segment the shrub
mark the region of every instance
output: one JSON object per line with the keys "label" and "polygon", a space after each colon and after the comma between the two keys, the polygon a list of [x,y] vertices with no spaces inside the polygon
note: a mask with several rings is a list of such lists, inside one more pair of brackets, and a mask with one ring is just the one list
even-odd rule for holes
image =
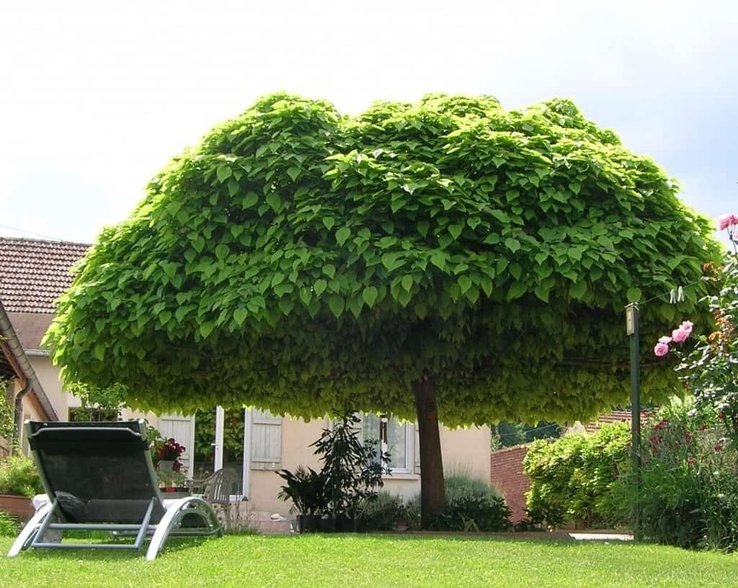
{"label": "shrub", "polygon": [[0,511],[0,537],[16,536],[19,532],[20,526],[19,522],[13,517],[10,514]]}
{"label": "shrub", "polygon": [[624,423],[605,424],[595,435],[568,435],[556,440],[540,440],[532,443],[524,460],[524,471],[531,480],[531,488],[526,495],[530,520],[536,523],[544,523],[551,528],[557,528],[573,523],[577,526],[592,528],[601,526],[609,523],[605,506],[611,485],[628,463],[630,433],[628,425]]}
{"label": "shrub", "polygon": [[366,501],[362,507],[361,515],[367,523],[367,530],[397,530],[400,520],[405,517],[405,508],[402,497],[392,494],[386,491],[380,491],[375,499]]}
{"label": "shrub", "polygon": [[24,456],[18,455],[10,456],[0,463],[0,494],[7,494],[31,497],[44,491],[38,473],[36,466],[32,460]]}
{"label": "shrub", "polygon": [[[432,518],[429,526],[429,530],[446,531],[470,531],[493,532],[509,530],[512,526],[509,518],[511,513],[503,498],[484,481],[463,475],[452,475],[445,479],[446,505],[443,511]],[[416,496],[409,501],[405,509],[405,514],[410,530],[420,529],[420,497]]]}
{"label": "shrub", "polygon": [[719,420],[716,411],[705,406],[695,409],[693,400],[683,402],[675,401],[662,409],[644,431],[642,444],[640,493],[632,472],[625,475],[614,485],[609,505],[612,515],[622,522],[635,525],[636,513],[640,510],[640,529],[644,538],[667,544],[688,548],[702,547],[735,550],[738,546],[738,455],[717,424]]}

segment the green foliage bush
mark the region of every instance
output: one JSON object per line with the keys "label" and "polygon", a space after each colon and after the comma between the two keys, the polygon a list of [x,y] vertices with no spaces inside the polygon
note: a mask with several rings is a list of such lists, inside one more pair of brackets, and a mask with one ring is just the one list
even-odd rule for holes
{"label": "green foliage bush", "polygon": [[531,480],[531,489],[526,493],[530,520],[555,528],[571,524],[592,529],[607,523],[605,507],[611,485],[628,463],[630,433],[628,425],[624,423],[605,424],[595,435],[568,435],[556,440],[538,440],[531,445],[524,461],[524,470]]}
{"label": "green foliage bush", "polygon": [[725,259],[725,264],[720,274],[721,286],[719,293],[714,296],[708,297],[707,301],[715,319],[715,329],[709,336],[701,335],[692,351],[684,359],[677,369],[690,391],[694,394],[698,407],[719,412],[722,416],[721,423],[734,443],[738,443],[738,256]]}
{"label": "green foliage bush", "polygon": [[640,493],[630,471],[614,484],[608,506],[612,518],[629,525],[635,524],[636,511],[640,508],[641,531],[644,538],[667,544],[688,548],[702,547],[735,550],[738,546],[738,455],[719,425],[718,412],[707,407],[695,408],[692,399],[684,402],[676,401],[662,409],[643,432]]}
{"label": "green foliage bush", "polygon": [[[463,531],[496,532],[510,530],[512,526],[509,518],[511,513],[503,498],[484,481],[468,476],[459,474],[449,476],[445,481],[446,505],[443,511],[433,517],[428,530],[445,531]],[[406,507],[405,514],[408,526],[411,530],[420,529],[420,495],[411,498]]]}
{"label": "green foliage bush", "polygon": [[6,393],[8,382],[0,377],[0,438],[3,438],[9,441],[12,439],[14,430],[14,412],[13,407],[7,398]]}
{"label": "green foliage bush", "polygon": [[25,496],[31,497],[44,491],[34,462],[30,459],[21,455],[15,455],[7,458],[0,463],[0,494],[5,494]]}
{"label": "green foliage bush", "polygon": [[0,511],[0,537],[17,536],[20,526],[19,522],[15,518],[9,514],[5,512]]}
{"label": "green foliage bush", "polygon": [[[400,522],[405,516],[406,508],[401,496],[394,495],[386,491],[380,491],[377,495],[376,499],[365,502],[362,511],[362,516],[366,522],[367,530],[397,530]],[[420,516],[418,511],[418,521]]]}

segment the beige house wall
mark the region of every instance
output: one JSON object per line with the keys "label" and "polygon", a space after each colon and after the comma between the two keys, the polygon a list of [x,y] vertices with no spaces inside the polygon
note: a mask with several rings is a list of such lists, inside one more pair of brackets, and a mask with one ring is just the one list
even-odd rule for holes
{"label": "beige house wall", "polygon": [[62,391],[62,383],[59,373],[59,368],[51,363],[50,357],[46,356],[31,355],[28,358],[44,391],[60,420],[68,420],[68,408],[71,406],[79,406],[79,400],[69,394]]}
{"label": "beige house wall", "polygon": [[[453,429],[441,427],[441,445],[444,464],[444,470],[447,474],[462,473],[489,482],[490,478],[490,427],[476,427]],[[282,422],[282,468],[293,470],[301,465],[320,469],[320,463],[310,446],[320,436],[322,429],[328,426],[328,419],[318,419],[308,422],[298,419],[285,418]],[[283,480],[272,471],[255,471],[251,471],[251,485],[250,508],[256,511],[263,511],[281,514],[288,517],[291,504],[276,498]],[[407,499],[414,496],[420,492],[420,474],[396,474],[385,478],[384,490]]]}

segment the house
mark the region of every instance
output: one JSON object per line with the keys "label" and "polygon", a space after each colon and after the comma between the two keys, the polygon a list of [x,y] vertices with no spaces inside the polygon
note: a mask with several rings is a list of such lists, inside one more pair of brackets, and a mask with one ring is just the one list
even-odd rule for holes
{"label": "house", "polygon": [[[320,466],[310,446],[331,423],[328,417],[307,422],[298,418],[283,417],[255,409],[224,410],[215,408],[193,415],[144,415],[126,409],[117,417],[122,419],[143,417],[165,437],[172,437],[187,448],[181,459],[191,477],[225,467],[238,469],[242,483],[234,492],[247,496],[253,510],[286,514],[290,506],[276,498],[282,481],[273,471],[283,468],[293,469],[300,465]],[[35,375],[33,391],[22,399],[24,418],[72,420],[80,406],[79,399],[63,391],[58,368],[51,363],[49,350],[43,347],[41,341],[54,316],[54,302],[71,284],[70,268],[86,253],[89,246],[84,244],[0,237],[0,298],[24,354]],[[366,438],[381,438],[392,455],[392,476],[385,480],[385,490],[408,497],[419,492],[420,484],[417,432],[415,425],[390,418],[383,422],[376,415],[365,415],[362,420],[362,435]],[[490,435],[489,426],[452,430],[442,426],[441,440],[445,471],[462,471],[488,481],[490,473],[489,449]]]}

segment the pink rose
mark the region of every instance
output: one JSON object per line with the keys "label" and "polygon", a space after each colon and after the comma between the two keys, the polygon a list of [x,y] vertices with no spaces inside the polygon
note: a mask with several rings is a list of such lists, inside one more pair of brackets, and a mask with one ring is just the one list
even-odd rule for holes
{"label": "pink rose", "polygon": [[669,345],[666,343],[661,342],[657,343],[654,349],[655,356],[662,357],[669,353]]}
{"label": "pink rose", "polygon": [[659,338],[658,342],[664,344],[668,344],[672,342],[672,338],[667,336],[663,336]]}
{"label": "pink rose", "polygon": [[686,321],[682,322],[679,328],[680,329],[686,331],[688,335],[691,334],[693,327],[693,323],[689,321]]}
{"label": "pink rose", "polygon": [[672,331],[672,337],[674,342],[680,343],[687,339],[689,335],[689,331],[679,328]]}
{"label": "pink rose", "polygon": [[721,215],[718,219],[718,226],[719,230],[723,230],[733,225],[738,225],[738,215],[734,214],[727,214]]}

